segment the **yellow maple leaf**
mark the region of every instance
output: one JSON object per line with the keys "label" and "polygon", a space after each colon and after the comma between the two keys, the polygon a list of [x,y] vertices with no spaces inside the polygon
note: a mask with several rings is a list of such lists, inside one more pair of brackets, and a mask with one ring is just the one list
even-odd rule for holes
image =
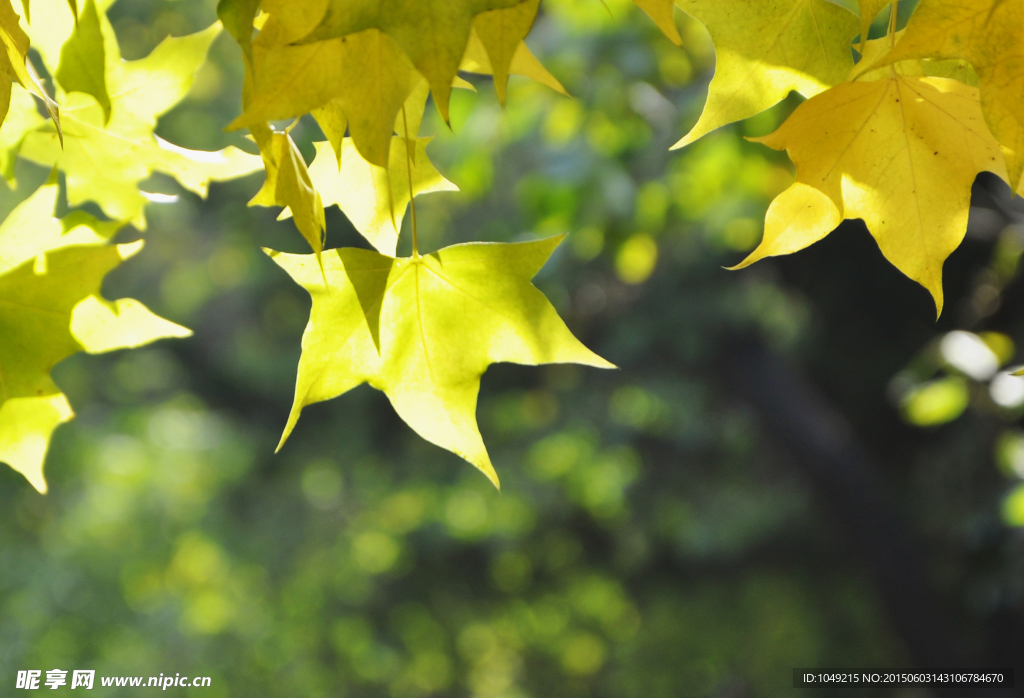
{"label": "yellow maple leaf", "polygon": [[[75,31],[77,17],[80,11],[76,3],[73,9],[67,0],[31,0],[32,15],[26,14],[24,28],[30,39],[32,47],[38,51],[49,71],[54,72],[58,66],[62,48]],[[102,15],[116,0],[95,0],[97,11]],[[27,21],[31,17],[35,22]]]}
{"label": "yellow maple leaf", "polygon": [[46,493],[48,488],[42,471],[51,436],[58,426],[69,421],[74,417],[74,413],[64,394],[57,393],[51,395],[8,399],[0,403],[0,463],[6,463],[22,475],[41,493]]}
{"label": "yellow maple leaf", "polygon": [[856,15],[826,0],[677,0],[677,6],[706,26],[713,39],[717,55],[716,72],[710,85],[707,103],[697,125],[673,147],[683,147],[721,126],[753,116],[775,105],[794,90],[809,98],[845,79],[853,64],[850,45],[859,28]]}
{"label": "yellow maple leaf", "polygon": [[775,133],[756,140],[776,149],[786,149],[797,168],[797,183],[774,202],[768,216],[763,242],[740,266],[746,266],[762,258],[796,251],[828,235],[842,219],[863,219],[887,260],[931,292],[940,313],[943,305],[942,268],[945,259],[958,247],[966,231],[972,185],[979,172],[1005,173],[999,147],[986,126],[978,103],[978,90],[951,79],[906,76],[890,71],[889,77],[872,82],[842,83],[802,104]]}
{"label": "yellow maple leaf", "polygon": [[293,408],[281,442],[282,447],[306,406],[336,397],[365,382],[386,393],[400,417],[424,438],[463,457],[499,485],[476,422],[476,406],[481,376],[492,362],[510,362],[522,364],[575,363],[605,368],[613,366],[583,346],[571,333],[544,295],[530,282],[563,238],[558,237],[513,244],[477,243],[452,246],[428,255],[397,259],[372,251],[347,248],[325,252],[323,259],[328,287],[312,255],[288,255],[267,250],[268,254],[313,296],[313,308],[304,337]]}
{"label": "yellow maple leaf", "polygon": [[93,96],[104,110],[105,118],[110,119],[111,104],[106,82],[105,38],[103,34],[100,16],[94,0],[87,0],[71,35],[61,48],[60,58],[55,77],[65,92],[82,92]]}
{"label": "yellow maple leaf", "polygon": [[859,80],[864,81],[876,80],[889,77],[894,70],[899,75],[922,77],[943,77],[958,80],[973,87],[978,87],[978,78],[968,62],[957,59],[910,59],[898,62],[882,67],[875,67],[881,58],[887,55],[905,34],[907,30],[902,30],[890,35],[869,41],[861,45],[862,56],[860,61],[850,72],[849,81]]}
{"label": "yellow maple leaf", "polygon": [[418,139],[413,153],[407,152],[406,139],[397,136],[392,139],[390,162],[387,169],[377,167],[363,159],[349,137],[344,139],[340,170],[330,144],[326,142],[315,143],[317,154],[309,170],[313,183],[322,196],[324,207],[337,204],[359,232],[382,254],[394,256],[406,209],[411,201],[409,182],[410,168],[414,195],[445,191],[458,191],[457,187],[442,176],[431,163],[425,149],[431,138]]}
{"label": "yellow maple leaf", "polygon": [[911,17],[904,36],[889,54],[874,64],[881,65],[911,59],[929,58],[966,60],[972,65],[978,75],[982,108],[986,121],[1003,149],[1010,183],[1015,190],[1020,187],[1024,173],[1024,0],[922,0]]}
{"label": "yellow maple leaf", "polygon": [[[66,95],[62,101],[63,144],[52,128],[42,127],[25,135],[19,154],[46,167],[56,166],[65,172],[69,205],[76,206],[87,201],[94,201],[111,217],[145,228],[144,208],[148,201],[138,184],[156,171],[175,177],[185,188],[205,197],[210,182],[234,178],[261,168],[260,159],[233,147],[212,153],[179,148],[153,135],[158,118],[185,97],[211,43],[220,31],[219,23],[191,35],[165,39],[145,59],[122,61],[115,34],[105,15],[98,14],[104,49],[90,51],[91,60],[104,60],[105,82],[111,105],[109,119],[96,97],[78,91]],[[62,3],[54,13],[70,16],[70,10]],[[37,10],[36,25],[43,24]]]}
{"label": "yellow maple leaf", "polygon": [[136,300],[124,299],[111,302],[99,295],[104,275],[140,250],[143,244],[109,245],[107,241],[120,225],[98,222],[87,214],[76,211],[61,221],[53,217],[58,187],[53,180],[22,202],[0,226],[0,460],[24,475],[41,493],[47,490],[42,468],[52,430],[73,416],[70,406],[51,378],[50,371],[60,360],[79,351],[98,353],[139,346],[166,337],[187,337],[191,332],[154,314]]}

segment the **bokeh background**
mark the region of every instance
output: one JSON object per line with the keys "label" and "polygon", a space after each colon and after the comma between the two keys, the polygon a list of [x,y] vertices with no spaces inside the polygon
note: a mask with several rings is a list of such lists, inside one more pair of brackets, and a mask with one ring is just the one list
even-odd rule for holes
{"label": "bokeh background", "polygon": [[[484,378],[479,407],[480,425],[504,484],[499,494],[469,464],[421,440],[396,417],[384,396],[366,386],[307,411],[285,450],[273,453],[289,409],[309,299],[259,248],[304,252],[305,242],[271,210],[246,208],[262,176],[214,186],[206,202],[157,177],[147,187],[180,199],[150,207],[146,250],[108,277],[107,297],[132,296],[196,332],[194,338],[107,356],[74,356],[55,371],[79,418],[58,430],[46,465],[52,493],[41,497],[15,472],[0,467],[0,679],[8,696],[17,669],[96,669],[100,675],[209,674],[213,687],[172,692],[205,697],[677,698],[791,695],[794,667],[1021,666],[1024,645],[1024,380],[1009,376],[1024,338],[1024,286],[1016,278],[1024,241],[1024,209],[997,180],[979,180],[968,238],[946,265],[947,310],[936,323],[930,297],[886,263],[861,223],[851,222],[808,251],[738,272],[724,271],[758,243],[766,207],[793,179],[786,156],[743,139],[772,131],[798,102],[795,98],[744,124],[718,131],[683,151],[667,150],[698,117],[715,62],[707,31],[679,14],[686,48],[675,48],[628,0],[546,0],[529,43],[575,98],[570,100],[516,77],[504,111],[485,78],[455,95],[452,131],[432,116],[430,156],[462,192],[419,199],[420,246],[570,234],[537,281],[582,341],[622,368],[612,373],[570,366],[493,366]],[[162,119],[157,133],[178,145],[211,149],[245,141],[221,130],[238,113],[241,67],[238,47],[222,35],[187,101]],[[110,12],[127,60],[144,56],[165,36],[197,30],[215,20],[214,0],[119,0]],[[328,210],[329,246],[366,246],[336,208]],[[49,174],[23,164],[16,189],[0,195],[6,213]],[[293,131],[307,157],[321,136],[311,121]],[[849,695],[924,696],[953,693],[862,689]],[[800,689],[802,695],[844,695],[840,690]]]}

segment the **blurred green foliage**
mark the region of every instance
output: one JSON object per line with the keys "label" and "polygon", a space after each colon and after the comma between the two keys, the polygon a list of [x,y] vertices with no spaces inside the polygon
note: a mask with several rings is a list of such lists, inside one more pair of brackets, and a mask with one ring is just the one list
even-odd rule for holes
{"label": "blurred green foliage", "polygon": [[[106,357],[75,356],[56,371],[80,418],[58,431],[47,467],[53,493],[42,498],[10,471],[0,472],[0,681],[12,681],[17,669],[96,669],[100,675],[213,675],[213,687],[178,693],[199,696],[472,696],[482,698],[569,697],[789,696],[796,666],[901,666],[909,660],[865,571],[811,486],[751,409],[715,373],[723,340],[748,333],[807,366],[882,458],[913,521],[941,551],[928,564],[970,642],[983,646],[985,620],[999,608],[1021,609],[1022,540],[999,523],[1024,524],[1024,433],[1009,425],[1020,413],[966,408],[978,382],[946,366],[930,346],[953,327],[931,325],[926,298],[890,269],[863,236],[839,235],[794,261],[768,262],[738,274],[722,271],[758,243],[767,203],[793,180],[786,157],[742,139],[772,131],[797,101],[673,154],[666,150],[697,118],[715,59],[705,30],[679,15],[686,48],[678,50],[627,0],[547,0],[529,43],[576,99],[514,78],[504,112],[484,79],[477,93],[455,91],[451,132],[433,115],[431,157],[463,193],[428,196],[419,208],[421,247],[569,232],[571,237],[536,281],[584,342],[623,368],[612,375],[575,367],[493,367],[485,377],[479,410],[482,430],[504,480],[501,494],[464,462],[420,440],[395,417],[383,396],[366,387],[310,411],[284,452],[271,455],[287,414],[309,300],[258,248],[304,251],[291,223],[244,204],[260,185],[258,177],[215,187],[205,203],[157,177],[150,188],[182,198],[151,208],[147,250],[110,277],[108,292],[135,296],[166,317],[196,329],[194,339]],[[221,36],[188,101],[161,120],[158,132],[182,146],[211,149],[243,141],[220,130],[237,112],[242,71],[236,46]],[[215,19],[213,0],[120,0],[111,11],[126,59],[144,55],[164,36],[199,29]],[[1004,235],[991,266],[1010,285],[1023,247]],[[953,289],[964,289],[982,254],[969,244],[950,264]],[[328,247],[362,244],[342,215],[328,211]],[[24,166],[19,189],[3,196],[6,211],[48,174]],[[919,425],[965,417],[926,436],[900,422],[900,405],[914,403],[903,413]],[[308,158],[319,132],[304,120],[293,133]],[[906,378],[921,350],[933,363]],[[1020,323],[999,330],[1021,339]]]}

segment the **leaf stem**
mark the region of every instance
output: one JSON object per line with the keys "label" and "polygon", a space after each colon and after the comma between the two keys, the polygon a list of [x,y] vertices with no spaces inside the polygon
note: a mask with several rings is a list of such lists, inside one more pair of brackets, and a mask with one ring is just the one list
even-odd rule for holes
{"label": "leaf stem", "polygon": [[404,104],[402,108],[403,125],[405,134],[406,156],[411,216],[412,244],[412,255],[413,259],[419,259],[418,244],[418,238],[417,219],[415,203],[415,194],[413,186],[412,166],[413,162],[412,151],[413,146],[409,138],[409,133],[407,116]]}
{"label": "leaf stem", "polygon": [[899,2],[898,0],[894,0],[891,5],[891,12],[889,22],[888,32],[891,44],[891,49],[895,45],[898,20],[898,6]]}

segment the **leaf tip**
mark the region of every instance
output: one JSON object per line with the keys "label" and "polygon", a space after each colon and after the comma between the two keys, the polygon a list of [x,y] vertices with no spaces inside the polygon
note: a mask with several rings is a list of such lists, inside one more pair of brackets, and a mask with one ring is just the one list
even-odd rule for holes
{"label": "leaf tip", "polygon": [[135,242],[117,245],[117,248],[122,260],[127,260],[140,252],[145,245],[145,240],[139,240]]}

